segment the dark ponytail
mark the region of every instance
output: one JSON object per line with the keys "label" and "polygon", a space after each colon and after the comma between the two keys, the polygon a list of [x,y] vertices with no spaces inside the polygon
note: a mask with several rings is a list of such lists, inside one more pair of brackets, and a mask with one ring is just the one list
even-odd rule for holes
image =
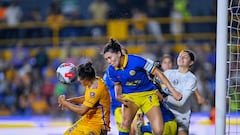
{"label": "dark ponytail", "polygon": [[110,39],[106,44],[103,50],[103,54],[107,53],[105,52],[117,53],[120,52],[123,56],[122,50],[121,52],[122,46],[117,40],[116,40],[112,38],[110,38]]}

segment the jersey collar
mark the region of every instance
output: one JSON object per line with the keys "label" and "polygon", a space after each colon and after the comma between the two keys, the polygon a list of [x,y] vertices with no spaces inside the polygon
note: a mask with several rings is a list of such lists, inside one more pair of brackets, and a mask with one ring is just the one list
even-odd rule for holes
{"label": "jersey collar", "polygon": [[128,55],[126,54],[124,54],[124,58],[123,65],[120,67],[115,67],[115,70],[124,69],[126,67],[128,60]]}

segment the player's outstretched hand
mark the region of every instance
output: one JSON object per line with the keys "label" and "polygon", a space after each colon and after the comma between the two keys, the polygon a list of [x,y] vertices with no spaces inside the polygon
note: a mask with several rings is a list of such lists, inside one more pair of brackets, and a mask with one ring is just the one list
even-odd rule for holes
{"label": "player's outstretched hand", "polygon": [[64,103],[66,99],[65,95],[60,95],[58,98],[58,105],[59,103],[58,107],[61,107],[62,110],[64,110],[64,106],[63,103]]}
{"label": "player's outstretched hand", "polygon": [[177,91],[176,90],[173,94],[172,92],[172,96],[178,101],[180,101],[182,98],[182,94]]}
{"label": "player's outstretched hand", "polygon": [[66,100],[66,99],[65,95],[60,95],[58,98],[58,103],[61,104]]}

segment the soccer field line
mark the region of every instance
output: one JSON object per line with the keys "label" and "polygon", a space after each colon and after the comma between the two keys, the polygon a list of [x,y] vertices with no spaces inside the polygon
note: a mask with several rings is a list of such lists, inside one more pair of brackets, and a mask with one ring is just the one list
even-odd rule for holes
{"label": "soccer field line", "polygon": [[29,128],[44,127],[68,127],[72,125],[72,123],[70,122],[55,122],[43,123],[27,122],[3,122],[5,123],[0,122],[0,128]]}
{"label": "soccer field line", "polygon": [[[6,122],[6,121],[4,122],[0,121],[0,128],[28,128],[45,127],[68,127],[72,125],[72,123],[70,122],[54,122],[44,123],[28,122]],[[235,125],[240,125],[240,119],[236,119],[238,120],[226,120],[226,124]],[[212,125],[210,120],[200,120],[200,121],[194,124],[198,125]]]}

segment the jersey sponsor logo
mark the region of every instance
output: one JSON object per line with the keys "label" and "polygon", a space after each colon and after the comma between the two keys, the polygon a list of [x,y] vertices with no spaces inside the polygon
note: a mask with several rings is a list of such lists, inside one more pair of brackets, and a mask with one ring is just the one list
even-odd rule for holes
{"label": "jersey sponsor logo", "polygon": [[95,95],[95,92],[90,92],[90,96],[91,98],[95,97],[96,93]]}
{"label": "jersey sponsor logo", "polygon": [[133,76],[136,74],[136,71],[132,70],[130,70],[129,73],[132,77]]}
{"label": "jersey sponsor logo", "polygon": [[133,80],[135,81],[128,82],[127,81],[125,85],[128,86],[138,86],[136,85],[140,84],[141,80]]}

